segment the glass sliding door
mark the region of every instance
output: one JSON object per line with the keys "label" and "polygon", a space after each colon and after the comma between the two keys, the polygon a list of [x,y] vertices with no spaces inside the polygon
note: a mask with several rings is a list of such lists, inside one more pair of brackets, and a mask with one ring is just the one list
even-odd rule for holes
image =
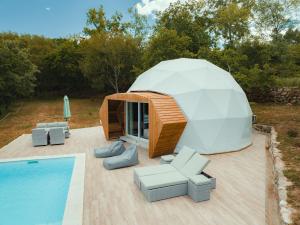
{"label": "glass sliding door", "polygon": [[148,107],[148,103],[140,103],[140,136],[145,139],[148,139],[149,137],[149,122]]}
{"label": "glass sliding door", "polygon": [[134,136],[138,136],[138,116],[138,103],[134,102],[128,102],[127,105],[127,133],[130,135]]}
{"label": "glass sliding door", "polygon": [[127,102],[126,106],[127,128],[127,135],[133,136],[139,138],[148,139],[149,133],[149,121],[148,108],[148,104],[146,103],[131,102]]}

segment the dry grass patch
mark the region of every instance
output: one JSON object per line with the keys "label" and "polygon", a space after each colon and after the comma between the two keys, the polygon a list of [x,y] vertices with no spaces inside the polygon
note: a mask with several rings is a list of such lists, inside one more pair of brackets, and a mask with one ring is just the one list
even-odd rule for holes
{"label": "dry grass patch", "polygon": [[[11,106],[9,114],[4,118],[0,122],[0,148],[7,144],[13,140],[17,137],[25,133],[31,133],[31,129],[35,127],[37,122],[46,122],[63,121],[63,99],[56,99],[54,100],[34,100],[18,102]],[[78,128],[95,126],[99,126],[99,115],[98,113],[100,105],[102,101],[98,99],[70,99],[70,105],[71,109],[72,117],[69,123],[71,128]]]}
{"label": "dry grass patch", "polygon": [[293,185],[289,187],[288,196],[289,203],[297,210],[293,215],[294,224],[300,225],[300,106],[279,105],[263,104],[251,104],[252,108],[254,112],[257,116],[257,122],[263,124],[271,125],[275,127],[275,128],[278,133],[278,140],[280,143],[279,147],[283,154],[283,159],[286,165],[286,169],[284,172],[285,176],[291,181],[293,182]]}

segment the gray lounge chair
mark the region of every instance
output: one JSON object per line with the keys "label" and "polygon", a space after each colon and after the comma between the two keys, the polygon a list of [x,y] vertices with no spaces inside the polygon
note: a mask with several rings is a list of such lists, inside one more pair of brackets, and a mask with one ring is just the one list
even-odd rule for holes
{"label": "gray lounge chair", "polygon": [[46,129],[42,128],[36,128],[32,129],[32,144],[34,147],[39,146],[46,146],[48,143],[48,131]]}
{"label": "gray lounge chair", "polygon": [[[212,187],[211,181],[205,178],[203,179],[195,179],[195,175],[200,175],[203,170],[207,165],[210,160],[202,156],[197,153],[195,153],[188,161],[184,166],[179,169],[176,168],[176,171],[169,172],[165,173],[161,173],[145,176],[140,177],[140,182],[141,190],[146,198],[150,202],[179,196],[188,194],[189,189],[189,180],[194,181],[190,185],[197,185],[198,189],[193,186],[190,187],[191,191],[191,197],[196,201],[208,200],[210,191]],[[197,198],[196,194],[200,195],[202,197]]]}
{"label": "gray lounge chair", "polygon": [[157,174],[165,173],[170,172],[175,172],[180,169],[184,167],[184,166],[191,158],[196,152],[196,151],[192,149],[185,146],[184,146],[172,161],[170,164],[166,164],[151,166],[136,168],[134,170],[134,180],[136,184],[141,189],[140,182],[141,177]]}
{"label": "gray lounge chair", "polygon": [[123,142],[124,141],[114,141],[110,146],[106,147],[98,148],[94,149],[94,154],[96,158],[103,158],[115,156],[122,154],[125,150],[125,148]]}
{"label": "gray lounge chair", "polygon": [[49,131],[50,143],[51,145],[64,144],[65,142],[65,135],[63,127],[52,127],[54,128],[50,128]]}
{"label": "gray lounge chair", "polygon": [[110,170],[120,168],[132,166],[138,164],[138,157],[137,146],[133,144],[132,144],[120,155],[104,159],[103,161],[103,165],[106,169]]}

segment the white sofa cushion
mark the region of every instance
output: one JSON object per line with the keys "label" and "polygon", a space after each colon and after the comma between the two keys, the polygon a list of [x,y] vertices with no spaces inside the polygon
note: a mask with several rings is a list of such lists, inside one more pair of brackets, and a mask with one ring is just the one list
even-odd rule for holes
{"label": "white sofa cushion", "polygon": [[199,185],[208,184],[212,181],[211,180],[205,176],[200,174],[201,175],[195,175],[190,177],[190,179],[195,185]]}
{"label": "white sofa cushion", "polygon": [[151,175],[156,174],[169,172],[176,171],[176,169],[168,164],[163,164],[161,165],[157,165],[144,167],[136,168],[134,169],[134,173],[139,177]]}
{"label": "white sofa cushion", "polygon": [[179,170],[183,168],[185,165],[192,157],[196,152],[196,151],[186,146],[183,146],[183,147],[171,163],[170,165],[174,167]]}
{"label": "white sofa cushion", "polygon": [[161,156],[161,159],[166,162],[172,162],[174,160],[175,156],[173,155],[165,155]]}
{"label": "white sofa cushion", "polygon": [[140,180],[143,188],[150,190],[151,189],[160,188],[173,185],[183,184],[188,182],[188,179],[180,173],[176,171],[177,172],[171,172],[146,176],[141,177]]}
{"label": "white sofa cushion", "polygon": [[201,173],[210,161],[209,159],[205,157],[200,155],[201,154],[194,154],[192,157],[185,165],[181,170],[180,168],[180,172],[184,175],[189,178],[193,176]]}

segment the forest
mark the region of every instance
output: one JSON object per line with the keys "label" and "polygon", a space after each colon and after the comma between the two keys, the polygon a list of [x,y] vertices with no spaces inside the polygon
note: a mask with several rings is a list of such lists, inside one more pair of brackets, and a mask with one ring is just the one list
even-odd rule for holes
{"label": "forest", "polygon": [[300,87],[300,37],[299,22],[294,12],[299,8],[300,0],[191,0],[183,3],[178,1],[170,5],[165,11],[156,13],[154,20],[138,14],[135,8],[129,9],[130,19],[125,20],[123,15],[116,11],[112,16],[108,17],[103,6],[90,9],[86,14],[86,26],[82,28],[82,33],[62,38],[50,38],[42,36],[4,32],[0,33],[0,116],[5,114],[11,103],[21,98],[52,98],[66,94],[75,97],[101,96],[108,93],[126,91],[138,75],[161,61],[183,57],[205,59],[230,72],[247,93],[254,92],[262,93],[273,87]]}

